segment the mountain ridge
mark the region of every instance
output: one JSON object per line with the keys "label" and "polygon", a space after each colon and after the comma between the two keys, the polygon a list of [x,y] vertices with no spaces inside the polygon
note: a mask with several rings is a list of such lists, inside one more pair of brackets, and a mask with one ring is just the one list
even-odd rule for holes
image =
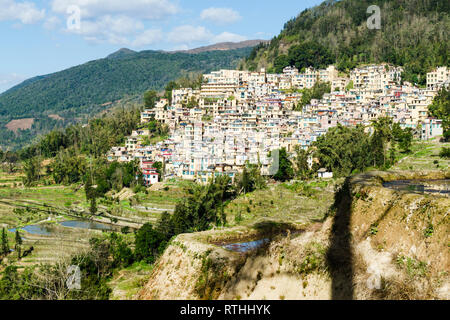
{"label": "mountain ridge", "polygon": [[194,54],[199,53],[213,51],[222,51],[238,49],[249,47],[254,47],[262,43],[267,43],[271,41],[265,40],[258,39],[256,40],[249,40],[238,42],[222,42],[211,45],[199,47],[197,48],[186,50],[168,51],[174,53],[182,52],[183,53],[190,53]]}

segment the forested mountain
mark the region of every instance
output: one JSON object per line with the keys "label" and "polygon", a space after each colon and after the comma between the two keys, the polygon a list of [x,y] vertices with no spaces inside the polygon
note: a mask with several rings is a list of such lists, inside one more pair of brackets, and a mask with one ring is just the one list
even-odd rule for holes
{"label": "forested mountain", "polygon": [[[251,47],[233,50],[202,52],[197,54],[179,53],[169,53],[153,51],[136,52],[126,49],[122,49],[106,58],[94,61],[52,74],[33,78],[26,81],[0,95],[0,147],[5,148],[10,147],[17,148],[26,144],[38,134],[47,132],[55,128],[68,125],[87,116],[92,116],[109,107],[110,103],[125,98],[140,96],[149,89],[161,90],[170,81],[192,73],[207,72],[222,68],[236,68],[241,60],[251,52]],[[5,127],[12,119],[34,118],[34,122],[32,128],[25,130],[18,130],[14,133]]]}
{"label": "forested mountain", "polygon": [[[405,72],[405,80],[423,85],[426,80],[426,72],[439,65],[448,65],[450,18],[450,0],[328,0],[317,6],[303,11],[295,18],[287,22],[279,35],[266,45],[262,44],[256,47],[243,66],[251,70],[264,67],[273,72],[280,72],[284,66],[295,64],[299,68],[311,66],[318,68],[334,62],[341,71],[347,71],[360,64],[386,62],[404,66]],[[372,14],[367,12],[368,6],[377,5],[381,10],[381,29],[368,29],[367,20]]]}

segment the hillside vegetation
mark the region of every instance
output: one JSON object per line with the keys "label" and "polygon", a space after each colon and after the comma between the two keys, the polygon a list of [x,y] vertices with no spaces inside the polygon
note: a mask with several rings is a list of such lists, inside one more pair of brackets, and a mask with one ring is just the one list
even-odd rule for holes
{"label": "hillside vegetation", "polygon": [[[334,62],[341,71],[347,71],[360,64],[386,62],[405,67],[405,80],[423,85],[426,81],[426,73],[436,66],[448,64],[450,17],[450,3],[445,0],[348,0],[337,1],[332,0],[310,9],[306,9],[295,18],[287,22],[279,35],[266,45],[262,44],[256,47],[243,66],[252,69],[267,66],[269,71],[280,72],[286,65],[295,65],[299,68],[311,66],[320,68]],[[381,30],[370,30],[367,26],[367,19],[372,15],[365,12],[370,5],[378,5],[381,10]]]}
{"label": "hillside vegetation", "polygon": [[[127,97],[141,96],[148,89],[162,90],[169,81],[174,80],[192,73],[203,73],[222,68],[236,68],[240,60],[250,54],[251,48],[243,48],[235,50],[203,52],[198,54],[178,53],[169,53],[150,51],[134,52],[130,50],[122,50],[106,58],[88,62],[88,63],[55,73],[30,79],[0,95],[0,147],[5,148],[10,147],[17,148],[26,144],[36,135],[47,132],[55,128],[66,126],[80,120],[85,116],[91,116],[110,107],[111,103]],[[12,119],[34,118],[32,129],[20,131],[16,134],[5,127]],[[50,115],[57,115],[65,120],[51,118]]]}

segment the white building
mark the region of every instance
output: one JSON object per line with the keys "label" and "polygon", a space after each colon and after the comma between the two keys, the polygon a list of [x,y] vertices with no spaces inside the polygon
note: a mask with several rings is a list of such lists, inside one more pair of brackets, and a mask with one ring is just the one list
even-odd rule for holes
{"label": "white building", "polygon": [[450,81],[450,69],[449,69],[445,66],[441,67],[437,67],[433,72],[427,73],[427,88],[430,89],[437,89]]}

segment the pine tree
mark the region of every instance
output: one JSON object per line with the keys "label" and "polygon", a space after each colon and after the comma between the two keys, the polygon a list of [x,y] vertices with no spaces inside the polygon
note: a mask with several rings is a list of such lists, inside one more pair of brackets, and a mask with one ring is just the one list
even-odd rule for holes
{"label": "pine tree", "polygon": [[23,242],[22,239],[18,230],[16,230],[15,237],[15,249],[18,255],[18,259],[22,258],[21,257],[21,246]]}
{"label": "pine tree", "polygon": [[10,251],[8,240],[5,227],[4,229],[3,227],[2,231],[1,244],[1,251],[3,255],[7,255]]}

